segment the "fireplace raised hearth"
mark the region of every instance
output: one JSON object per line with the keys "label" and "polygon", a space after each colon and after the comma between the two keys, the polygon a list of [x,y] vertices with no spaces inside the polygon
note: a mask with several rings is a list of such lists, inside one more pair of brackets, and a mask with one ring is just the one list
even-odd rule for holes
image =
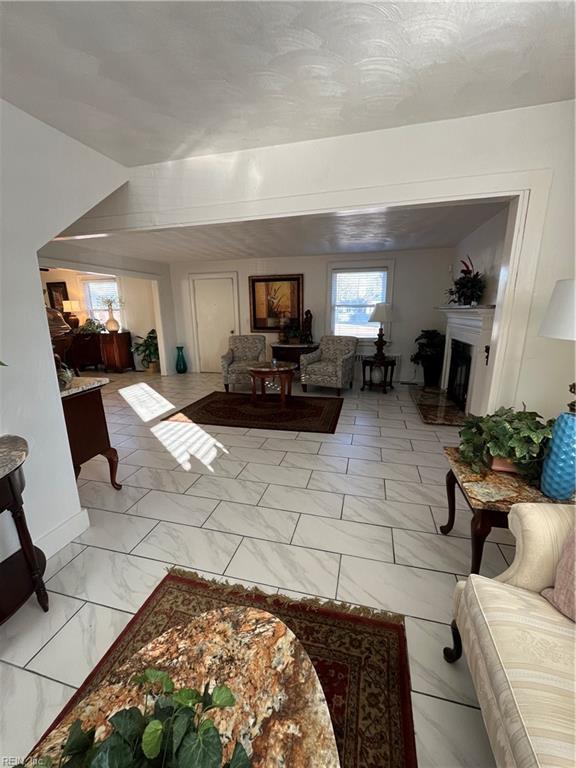
{"label": "fireplace raised hearth", "polygon": [[448,380],[447,393],[449,399],[465,412],[467,399],[472,361],[472,345],[452,338],[451,345],[452,351],[450,359],[450,364]]}

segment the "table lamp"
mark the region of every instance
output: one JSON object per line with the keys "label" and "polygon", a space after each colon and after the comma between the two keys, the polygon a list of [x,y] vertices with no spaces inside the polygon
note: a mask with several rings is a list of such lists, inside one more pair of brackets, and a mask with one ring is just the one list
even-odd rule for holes
{"label": "table lamp", "polygon": [[392,309],[390,305],[385,303],[377,303],[369,318],[368,322],[380,322],[380,327],[378,333],[377,339],[374,343],[376,347],[376,353],[374,357],[374,360],[381,363],[385,361],[384,348],[387,342],[384,338],[383,323],[391,320],[392,313]]}
{"label": "table lamp", "polygon": [[[569,500],[576,490],[576,400],[572,400],[568,405],[568,411],[560,414],[554,425],[550,447],[544,461],[541,483],[541,489],[545,495],[558,500]],[[565,279],[557,281],[539,332],[539,336],[576,342],[576,279]],[[576,391],[576,383],[572,383],[569,389],[573,395]]]}
{"label": "table lamp", "polygon": [[74,313],[80,310],[80,302],[76,300],[63,300],[63,314],[66,321],[72,329],[78,328],[79,324],[79,319]]}

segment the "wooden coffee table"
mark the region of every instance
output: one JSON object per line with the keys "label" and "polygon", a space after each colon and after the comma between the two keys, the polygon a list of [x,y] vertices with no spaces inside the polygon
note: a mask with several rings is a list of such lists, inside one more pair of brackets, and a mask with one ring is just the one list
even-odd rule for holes
{"label": "wooden coffee table", "polygon": [[521,503],[550,503],[554,501],[529,484],[521,475],[501,472],[488,471],[484,474],[476,473],[460,458],[459,449],[455,447],[447,447],[443,449],[448,459],[450,467],[446,477],[446,483],[448,506],[448,522],[439,528],[443,535],[449,534],[455,523],[455,487],[459,486],[473,514],[471,522],[471,547],[472,551],[470,573],[479,574],[485,540],[493,527],[508,528],[508,514],[513,504]]}
{"label": "wooden coffee table", "polygon": [[298,367],[296,363],[284,362],[266,362],[257,364],[249,369],[252,385],[252,397],[256,400],[257,392],[257,381],[260,381],[260,390],[261,396],[265,396],[266,392],[266,382],[278,379],[280,386],[280,402],[285,405],[286,397],[292,395],[292,384],[295,372]]}

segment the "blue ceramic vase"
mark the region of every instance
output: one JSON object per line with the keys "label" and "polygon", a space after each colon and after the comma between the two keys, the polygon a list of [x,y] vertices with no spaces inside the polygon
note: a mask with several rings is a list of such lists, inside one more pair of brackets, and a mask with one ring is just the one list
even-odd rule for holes
{"label": "blue ceramic vase", "polygon": [[570,500],[576,489],[576,413],[564,412],[559,416],[554,425],[550,449],[544,461],[541,482],[541,490],[547,496],[556,500]]}
{"label": "blue ceramic vase", "polygon": [[187,363],[185,358],[183,346],[177,346],[176,371],[179,374],[185,374],[188,369]]}

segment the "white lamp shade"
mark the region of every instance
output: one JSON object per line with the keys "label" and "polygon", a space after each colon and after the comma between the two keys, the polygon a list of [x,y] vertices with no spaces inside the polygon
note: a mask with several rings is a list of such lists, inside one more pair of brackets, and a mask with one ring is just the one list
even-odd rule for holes
{"label": "white lamp shade", "polygon": [[376,322],[383,323],[391,320],[392,313],[392,309],[390,305],[385,303],[377,303],[368,321],[369,322]]}
{"label": "white lamp shade", "polygon": [[80,302],[76,300],[63,300],[63,311],[72,313],[80,310]]}
{"label": "white lamp shade", "polygon": [[576,279],[571,279],[558,280],[555,286],[544,318],[540,328],[539,335],[545,337],[575,341],[576,337]]}

